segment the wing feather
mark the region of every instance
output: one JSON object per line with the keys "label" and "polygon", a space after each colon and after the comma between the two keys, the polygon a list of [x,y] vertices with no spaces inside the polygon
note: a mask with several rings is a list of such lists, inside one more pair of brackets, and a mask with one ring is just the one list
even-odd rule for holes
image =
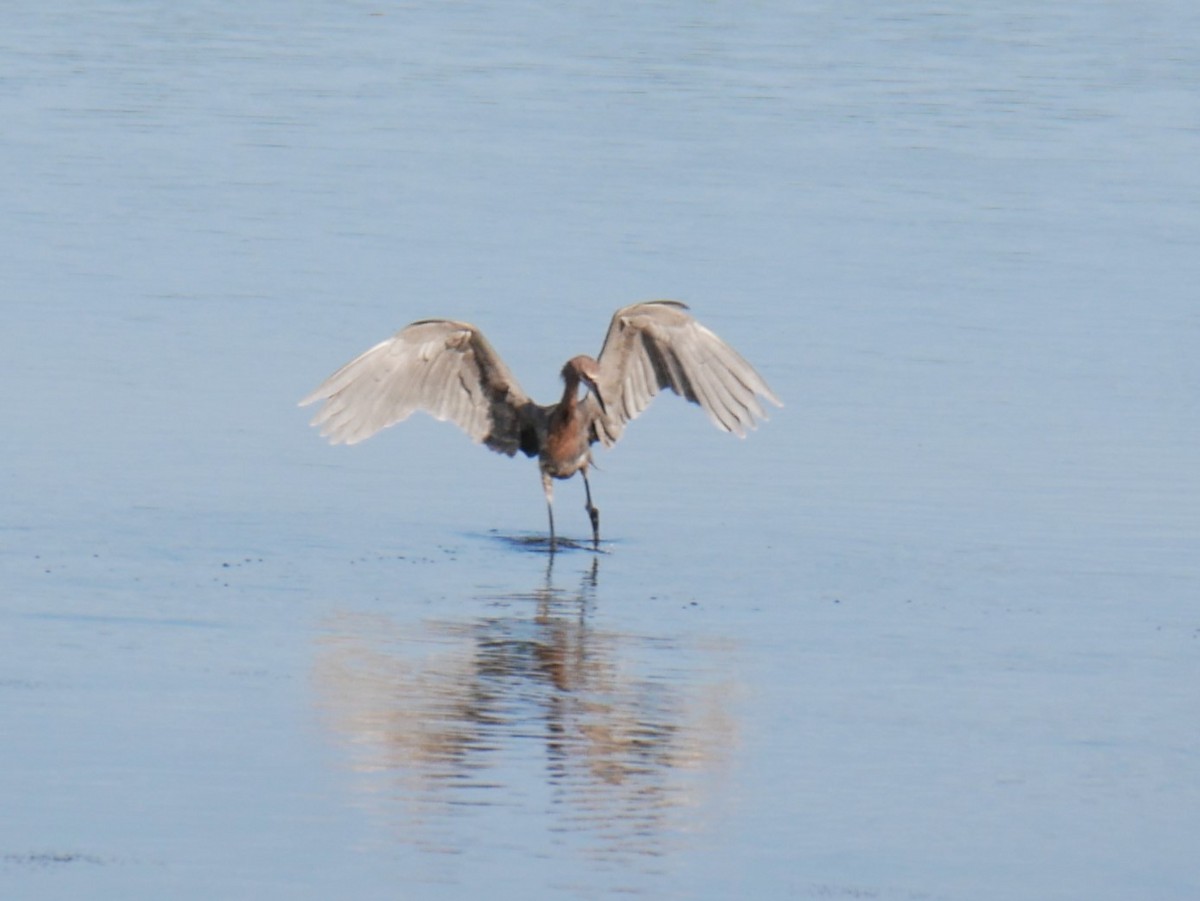
{"label": "wing feather", "polygon": [[668,389],[701,407],[717,427],[742,437],[766,416],[760,397],[778,406],[782,404],[755,369],[728,344],[692,317],[682,302],[665,300],[635,304],[616,311],[598,358],[600,370],[599,389],[607,409],[606,414],[591,395],[585,401],[592,423],[594,439],[612,446],[620,437],[627,423],[644,411],[658,391]]}
{"label": "wing feather", "polygon": [[479,330],[469,324],[448,320],[425,320],[413,323],[343,366],[300,402],[301,406],[323,401],[312,421],[333,444],[355,444],[421,410],[440,420],[454,422],[474,440],[511,457],[519,447],[522,419],[533,406],[503,362]]}

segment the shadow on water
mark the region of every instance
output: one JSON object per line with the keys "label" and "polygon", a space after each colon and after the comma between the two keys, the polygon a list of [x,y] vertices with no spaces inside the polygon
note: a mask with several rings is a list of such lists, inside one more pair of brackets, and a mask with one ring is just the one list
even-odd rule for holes
{"label": "shadow on water", "polygon": [[580,551],[596,554],[606,554],[611,552],[604,546],[614,543],[603,539],[600,547],[594,547],[590,539],[585,542],[562,537],[558,537],[552,549],[548,534],[529,533],[514,535],[507,535],[492,531],[486,537],[514,549],[526,552],[551,555]]}
{"label": "shadow on water", "polygon": [[709,796],[712,780],[724,770],[735,732],[726,678],[713,650],[681,648],[677,641],[596,628],[592,624],[600,586],[599,557],[593,557],[570,589],[557,586],[550,566],[541,584],[526,592],[475,596],[490,612],[473,618],[428,620],[402,624],[386,615],[340,612],[328,620],[315,665],[315,681],[325,721],[343,747],[364,807],[375,810],[391,832],[425,850],[457,852],[473,839],[468,817],[486,818],[490,809],[503,809],[506,832],[519,835],[513,816],[541,822],[554,841],[584,846],[585,853],[616,862],[657,857],[674,848],[676,835],[695,829],[696,808]]}

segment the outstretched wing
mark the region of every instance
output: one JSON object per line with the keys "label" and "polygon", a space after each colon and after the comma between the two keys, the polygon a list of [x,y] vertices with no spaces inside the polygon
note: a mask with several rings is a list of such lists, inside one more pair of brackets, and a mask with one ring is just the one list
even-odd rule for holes
{"label": "outstretched wing", "polygon": [[594,439],[611,446],[619,439],[626,423],[641,413],[660,390],[667,388],[703,408],[717,428],[743,436],[766,416],[758,397],[783,406],[758,373],[733,348],[687,313],[687,306],[679,301],[662,300],[633,304],[615,312],[598,359],[600,373],[598,383],[605,410],[589,395],[585,400],[593,425]]}
{"label": "outstretched wing", "polygon": [[355,444],[421,410],[440,420],[454,422],[475,441],[485,443],[489,448],[512,456],[521,445],[522,418],[531,404],[502,360],[480,332],[470,324],[447,320],[416,321],[342,367],[300,402],[300,406],[325,401],[312,421],[333,444]]}

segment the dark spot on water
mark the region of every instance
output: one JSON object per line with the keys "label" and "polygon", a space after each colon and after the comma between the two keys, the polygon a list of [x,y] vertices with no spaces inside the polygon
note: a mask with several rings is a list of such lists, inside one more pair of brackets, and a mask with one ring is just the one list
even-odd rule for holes
{"label": "dark spot on water", "polygon": [[98,856],[79,852],[59,851],[55,852],[9,853],[3,855],[0,859],[6,864],[35,868],[45,868],[77,864],[103,865],[106,861]]}

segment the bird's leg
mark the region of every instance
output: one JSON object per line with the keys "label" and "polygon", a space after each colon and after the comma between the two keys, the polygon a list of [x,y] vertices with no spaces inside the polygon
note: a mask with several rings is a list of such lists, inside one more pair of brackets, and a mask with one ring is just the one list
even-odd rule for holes
{"label": "bird's leg", "polygon": [[547,472],[542,472],[542,478],[544,493],[546,498],[549,524],[549,531],[550,535],[549,540],[551,553],[556,552],[557,546],[554,524],[553,509],[553,485],[551,476]]}
{"label": "bird's leg", "polygon": [[590,490],[590,485],[587,478],[587,473],[586,466],[580,470],[585,485],[586,505],[585,505],[591,521],[593,532],[593,540],[594,548],[598,549],[599,539],[599,510],[593,505]]}

